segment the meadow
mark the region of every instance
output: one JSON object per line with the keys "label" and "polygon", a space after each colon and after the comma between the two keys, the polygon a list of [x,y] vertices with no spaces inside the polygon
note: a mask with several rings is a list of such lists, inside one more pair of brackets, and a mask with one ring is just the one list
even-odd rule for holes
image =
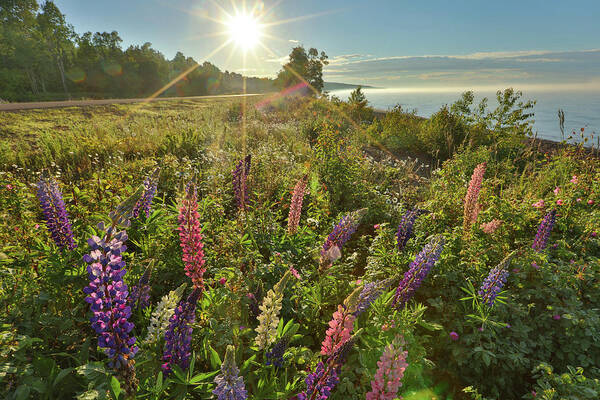
{"label": "meadow", "polygon": [[8,399],[399,399],[596,399],[600,397],[600,160],[582,147],[561,145],[546,150],[525,139],[530,131],[528,107],[513,91],[498,94],[499,108],[485,113],[473,112],[468,95],[425,120],[398,108],[378,117],[359,95],[349,102],[332,99],[268,100],[271,98],[191,100],[0,113],[0,397]]}

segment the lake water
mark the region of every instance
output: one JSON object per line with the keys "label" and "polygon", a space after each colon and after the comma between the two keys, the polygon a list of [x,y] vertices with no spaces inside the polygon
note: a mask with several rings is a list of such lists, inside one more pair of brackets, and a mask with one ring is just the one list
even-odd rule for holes
{"label": "lake water", "polygon": [[[558,141],[562,140],[557,113],[559,108],[563,109],[565,114],[565,139],[575,130],[576,134],[573,140],[581,141],[580,128],[585,128],[585,136],[591,140],[592,133],[594,145],[598,146],[597,141],[600,134],[600,93],[591,91],[554,92],[546,91],[523,91],[524,99],[537,100],[534,110],[534,130],[540,138]],[[399,103],[405,111],[416,109],[417,115],[428,117],[437,111],[445,104],[449,105],[459,99],[461,92],[448,92],[414,91],[394,89],[363,89],[371,107],[387,111]],[[482,97],[488,97],[488,107],[492,109],[496,107],[495,92],[475,92],[475,100],[477,104]],[[347,100],[352,90],[332,90],[330,94],[338,97],[343,100]]]}

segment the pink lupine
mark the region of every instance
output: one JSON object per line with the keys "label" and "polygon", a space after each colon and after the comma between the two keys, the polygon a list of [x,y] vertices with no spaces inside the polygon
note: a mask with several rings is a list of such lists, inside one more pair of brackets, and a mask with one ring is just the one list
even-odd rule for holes
{"label": "pink lupine", "polygon": [[182,202],[178,219],[179,225],[179,235],[183,254],[182,258],[185,265],[185,272],[187,276],[191,278],[194,288],[198,288],[203,289],[204,285],[203,279],[203,275],[205,271],[204,265],[205,263],[201,230],[199,219],[197,198],[195,186],[191,183],[187,189],[186,197]]}
{"label": "pink lupine", "polygon": [[575,175],[573,175],[571,180],[569,181],[572,183],[576,185],[577,183],[578,185],[578,177]]}
{"label": "pink lupine", "polygon": [[326,332],[326,337],[322,343],[321,354],[330,356],[337,348],[340,345],[350,338],[353,327],[355,316],[348,312],[342,305],[338,305],[338,310],[333,314],[333,318],[329,323],[329,328]]}
{"label": "pink lupine", "polygon": [[299,179],[294,188],[294,189],[291,201],[288,219],[288,232],[290,235],[296,233],[298,227],[301,214],[303,200],[307,184],[307,177],[306,174],[303,178]]}
{"label": "pink lupine", "polygon": [[544,200],[539,200],[539,201],[533,204],[532,206],[535,208],[543,208],[545,204]]}
{"label": "pink lupine", "polygon": [[554,191],[553,191],[555,195],[559,195],[558,194],[560,190],[560,189],[559,187],[555,187]]}
{"label": "pink lupine", "polygon": [[503,221],[498,219],[494,219],[488,223],[484,223],[480,226],[483,232],[487,234],[491,234],[493,233],[502,225]]}
{"label": "pink lupine", "polygon": [[463,227],[466,232],[469,228],[477,219],[480,208],[478,204],[478,199],[482,184],[483,178],[486,168],[486,162],[480,164],[475,168],[471,178],[466,196],[464,202],[464,210]]}
{"label": "pink lupine", "polygon": [[377,363],[378,369],[371,383],[371,391],[366,394],[366,400],[392,400],[397,398],[398,390],[402,384],[401,381],[408,366],[406,360],[408,353],[402,349],[403,341],[397,337],[392,344],[389,344],[384,350],[379,361]]}

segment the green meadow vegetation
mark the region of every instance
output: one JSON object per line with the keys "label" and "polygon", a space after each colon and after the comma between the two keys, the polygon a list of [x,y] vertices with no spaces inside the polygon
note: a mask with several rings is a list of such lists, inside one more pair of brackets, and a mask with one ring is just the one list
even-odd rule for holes
{"label": "green meadow vegetation", "polygon": [[528,139],[531,132],[531,103],[523,103],[518,91],[499,91],[497,101],[474,106],[472,92],[425,120],[398,107],[383,115],[372,109],[358,89],[348,102],[325,97],[176,100],[149,103],[0,113],[0,397],[8,399],[210,399],[545,399],[595,399],[600,398],[600,160],[584,147],[560,145],[544,150]]}

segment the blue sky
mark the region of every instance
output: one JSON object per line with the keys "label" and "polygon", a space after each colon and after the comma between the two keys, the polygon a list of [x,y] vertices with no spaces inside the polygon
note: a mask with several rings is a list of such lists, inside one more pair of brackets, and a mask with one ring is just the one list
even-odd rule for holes
{"label": "blue sky", "polygon": [[[222,20],[225,16],[220,7],[230,14],[244,6],[242,1],[217,0],[213,2],[204,0],[55,0],[77,32],[118,30],[125,46],[149,42],[170,59],[179,50],[199,61],[209,60],[224,70],[232,70],[256,76],[275,76],[292,45],[299,43],[326,51],[332,63],[325,70],[325,80],[388,87],[446,88],[508,85],[600,89],[600,1],[511,0],[499,1],[391,1],[289,0],[260,2],[263,10],[272,10],[264,18],[266,34],[261,40],[268,49],[259,46],[247,54],[245,64],[242,52],[230,45],[216,54],[211,54],[228,36],[213,36],[225,28],[212,19]],[[246,8],[251,8],[256,2],[247,0]]]}

